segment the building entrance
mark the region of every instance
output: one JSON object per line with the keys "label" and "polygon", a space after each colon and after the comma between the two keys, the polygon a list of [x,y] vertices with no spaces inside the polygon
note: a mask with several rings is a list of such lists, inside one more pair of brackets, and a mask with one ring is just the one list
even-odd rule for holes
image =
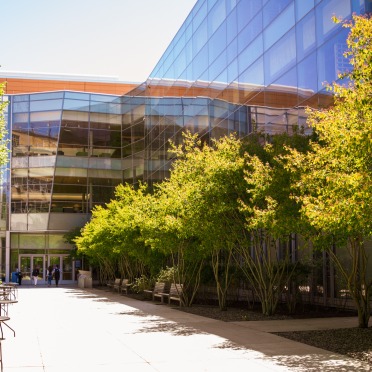
{"label": "building entrance", "polygon": [[70,257],[67,255],[49,255],[48,258],[48,265],[47,267],[51,266],[54,268],[57,264],[59,267],[61,272],[61,276],[60,283],[67,283],[72,281],[74,277],[72,261]]}
{"label": "building entrance", "polygon": [[32,284],[32,273],[35,268],[39,269],[38,283],[45,284],[45,255],[34,255],[19,255],[19,267],[22,273],[22,284]]}
{"label": "building entrance", "polygon": [[53,270],[56,265],[60,266],[59,267],[61,272],[60,284],[69,283],[73,282],[74,275],[73,271],[73,267],[71,259],[68,255],[58,254],[45,255],[21,254],[19,257],[19,267],[23,275],[22,284],[33,284],[32,279],[32,273],[35,267],[39,269],[38,284],[47,284],[46,276],[48,271],[48,267],[52,266]]}

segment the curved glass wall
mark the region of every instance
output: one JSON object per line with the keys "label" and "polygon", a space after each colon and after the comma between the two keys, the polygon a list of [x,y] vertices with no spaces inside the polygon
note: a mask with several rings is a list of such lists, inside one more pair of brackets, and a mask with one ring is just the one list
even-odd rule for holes
{"label": "curved glass wall", "polygon": [[[166,51],[150,75],[143,90],[145,95],[176,96],[202,96],[257,108],[261,115],[262,111],[266,111],[264,120],[261,124],[266,131],[273,132],[287,130],[288,125],[302,125],[303,107],[310,106],[315,107],[329,105],[331,98],[324,88],[324,82],[330,83],[338,79],[338,74],[350,68],[347,60],[343,57],[346,47],[347,30],[332,21],[334,15],[344,19],[350,18],[353,13],[363,13],[371,10],[370,2],[362,0],[218,0],[199,0]],[[278,116],[274,118],[277,107],[286,111],[278,110]]]}
{"label": "curved glass wall", "polygon": [[233,105],[221,100],[199,97],[194,98],[172,97],[167,98],[103,96],[85,93],[59,92],[54,94],[34,94],[10,97],[13,110],[12,120],[11,205],[11,228],[23,231],[56,228],[58,215],[68,213],[75,215],[68,222],[85,221],[95,206],[107,204],[114,196],[115,186],[124,182],[136,184],[140,180],[152,184],[168,177],[172,158],[169,152],[169,140],[179,144],[182,140],[182,131],[186,130],[203,135],[208,139],[212,136],[217,137],[233,131],[243,136],[260,126],[262,111],[247,106]]}

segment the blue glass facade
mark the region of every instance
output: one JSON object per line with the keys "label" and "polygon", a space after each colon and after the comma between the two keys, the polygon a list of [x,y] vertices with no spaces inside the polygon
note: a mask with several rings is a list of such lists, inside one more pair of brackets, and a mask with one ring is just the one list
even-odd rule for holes
{"label": "blue glass facade", "polygon": [[336,80],[339,74],[350,67],[343,54],[346,49],[347,30],[332,22],[333,15],[347,19],[354,13],[364,13],[371,10],[370,0],[199,0],[145,83],[132,91],[130,95],[117,96],[64,91],[10,96],[9,123],[11,135],[10,190],[7,200],[9,206],[7,224],[3,229],[7,254],[2,256],[2,270],[8,276],[17,267],[31,269],[34,255],[43,258],[37,264],[43,268],[51,262],[49,257],[60,256],[60,265],[64,267],[65,280],[74,280],[74,268],[66,257],[70,248],[61,239],[64,233],[87,222],[93,207],[109,202],[117,185],[124,182],[136,184],[140,180],[152,184],[168,177],[172,159],[168,152],[169,140],[180,143],[184,129],[199,134],[207,141],[235,131],[242,137],[254,131],[265,131],[269,133],[288,132],[302,128],[306,132],[305,106],[319,107],[328,105],[332,98],[325,90],[324,83]]}
{"label": "blue glass facade", "polygon": [[[302,0],[276,0],[266,1],[232,0],[222,1],[199,1],[150,75],[148,84],[161,84],[163,80],[172,80],[176,85],[180,81],[190,82],[190,90],[196,82],[201,81],[211,84],[218,82],[235,89],[237,84],[247,84],[268,87],[274,84],[297,87],[298,74],[297,65],[312,57],[319,61],[312,66],[318,70],[307,80],[302,88],[311,90],[315,93],[321,90],[323,81],[331,82],[337,78],[337,72],[344,70],[348,62],[343,60],[342,53],[345,49],[346,30],[333,23],[331,17],[335,15],[344,19],[350,18],[352,13],[363,13],[366,9],[366,2],[357,0],[332,0],[324,1]],[[305,102],[300,96],[298,104]],[[327,58],[326,67],[323,61]]]}

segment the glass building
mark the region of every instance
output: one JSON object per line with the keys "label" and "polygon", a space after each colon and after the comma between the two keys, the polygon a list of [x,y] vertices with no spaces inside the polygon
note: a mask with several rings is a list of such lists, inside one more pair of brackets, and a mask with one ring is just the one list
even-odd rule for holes
{"label": "glass building", "polygon": [[39,267],[43,279],[48,265],[59,264],[62,269],[62,283],[74,282],[81,263],[73,259],[70,246],[64,241],[63,234],[89,222],[92,208],[110,201],[118,184],[126,182],[133,184],[143,181],[152,184],[168,177],[172,160],[168,151],[169,139],[178,144],[185,130],[200,134],[205,141],[234,132],[241,137],[258,130],[273,133],[301,131],[307,133],[305,107],[325,107],[332,102],[332,96],[326,91],[324,82],[333,82],[350,67],[344,55],[348,30],[332,22],[332,15],[348,20],[353,13],[362,14],[372,11],[372,0],[199,0],[146,81],[123,96],[73,91],[56,91],[8,95],[9,104],[7,114],[11,147],[9,170],[4,175],[0,230],[1,244],[0,268],[3,277],[11,281],[16,270],[21,269],[26,283],[34,266]]}

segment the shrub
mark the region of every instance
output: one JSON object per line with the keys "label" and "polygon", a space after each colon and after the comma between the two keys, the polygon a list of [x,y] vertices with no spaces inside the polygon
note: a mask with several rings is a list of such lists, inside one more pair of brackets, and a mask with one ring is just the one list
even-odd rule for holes
{"label": "shrub", "polygon": [[150,288],[152,283],[152,280],[148,278],[144,275],[143,275],[140,277],[135,279],[131,287],[131,290],[136,293],[141,293],[146,289]]}
{"label": "shrub", "polygon": [[177,277],[178,273],[178,269],[176,266],[170,267],[167,266],[166,268],[161,270],[158,275],[157,277],[157,281],[160,282],[170,282],[170,283],[174,282],[174,278]]}

